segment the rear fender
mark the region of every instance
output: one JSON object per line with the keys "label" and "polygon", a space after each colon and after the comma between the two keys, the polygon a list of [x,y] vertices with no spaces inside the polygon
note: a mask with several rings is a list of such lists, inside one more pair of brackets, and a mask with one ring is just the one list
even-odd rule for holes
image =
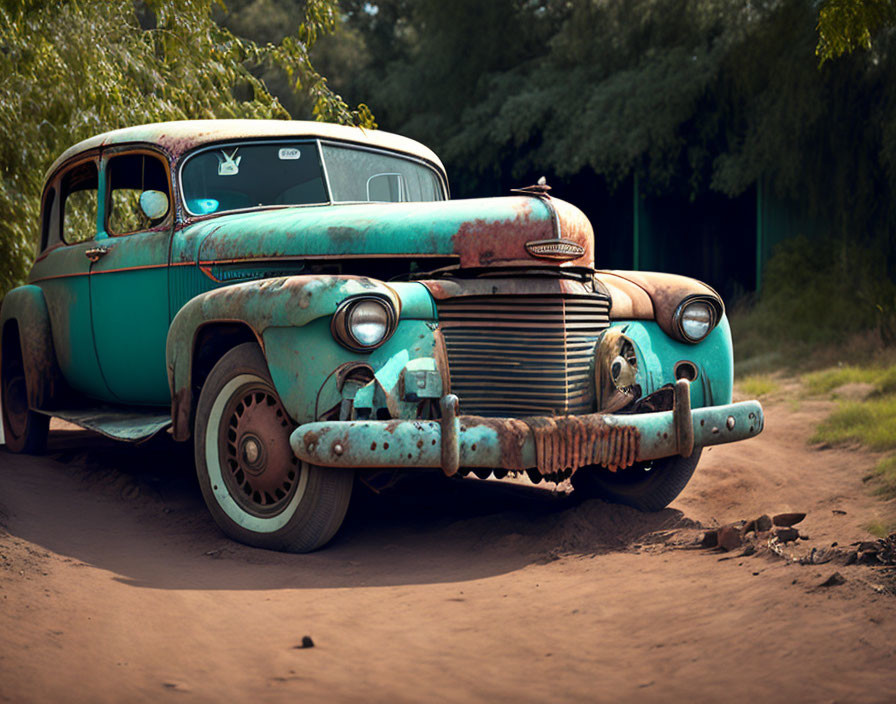
{"label": "rear fender", "polygon": [[49,409],[63,393],[66,386],[57,359],[52,336],[49,313],[42,290],[35,285],[25,285],[12,290],[5,297],[0,308],[0,331],[2,335],[1,356],[17,331],[25,373],[29,406],[33,409]]}

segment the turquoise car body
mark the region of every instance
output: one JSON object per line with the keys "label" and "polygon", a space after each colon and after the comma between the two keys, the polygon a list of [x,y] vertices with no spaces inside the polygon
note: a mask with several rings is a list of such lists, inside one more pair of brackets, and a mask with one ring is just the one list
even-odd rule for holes
{"label": "turquoise car body", "polygon": [[[481,467],[501,473],[519,470],[556,480],[595,462],[614,470],[644,460],[692,452],[695,447],[749,438],[762,430],[762,412],[757,402],[732,404],[733,370],[731,336],[721,300],[710,287],[682,277],[595,270],[594,230],[580,210],[536,187],[505,197],[451,201],[443,166],[432,152],[411,140],[355,128],[282,121],[210,121],[148,125],[100,135],[68,150],[48,171],[40,251],[27,284],[8,293],[0,310],[4,350],[20,345],[31,411],[64,418],[122,440],[141,440],[168,428],[177,441],[191,439],[199,391],[213,364],[232,346],[249,341],[261,346],[275,387],[293,423],[292,447],[299,459],[321,466],[364,468],[439,467],[449,475]],[[440,198],[423,202],[340,202],[252,207],[196,215],[185,206],[182,165],[199,151],[244,140],[335,144],[362,152],[383,152],[431,170]],[[110,232],[109,161],[126,154],[146,154],[164,166],[171,206],[162,221],[123,235]],[[371,350],[351,350],[333,334],[333,319],[341,305],[357,296],[376,296],[396,313],[388,338]],[[60,205],[70,172],[85,162],[95,163],[97,203],[94,231],[83,241],[65,243]],[[683,339],[675,318],[684,301],[706,300],[715,314],[712,331],[697,343]],[[610,364],[624,348],[631,380],[618,388],[624,405],[609,406]],[[472,319],[451,323],[464,307],[469,300]],[[527,314],[530,303],[542,313]]]}

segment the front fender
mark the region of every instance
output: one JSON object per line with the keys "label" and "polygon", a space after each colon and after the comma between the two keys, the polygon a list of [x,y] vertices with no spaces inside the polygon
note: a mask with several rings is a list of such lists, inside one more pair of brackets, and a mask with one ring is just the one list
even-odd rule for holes
{"label": "front fender", "polygon": [[49,313],[42,290],[35,285],[25,285],[12,290],[5,297],[0,308],[0,330],[4,341],[12,325],[17,325],[25,371],[29,406],[34,409],[48,409],[62,393],[65,383],[59,367],[53,342]]}
{"label": "front fender", "polygon": [[612,328],[620,331],[634,342],[638,359],[638,381],[645,396],[668,384],[675,384],[674,370],[677,363],[683,361],[691,362],[698,371],[698,377],[690,384],[691,402],[694,408],[731,403],[733,387],[733,350],[729,322],[724,314],[718,325],[704,340],[695,344],[681,343],[666,334],[655,321],[614,321]]}
{"label": "front fender", "polygon": [[[396,289],[409,286],[405,284],[393,286],[365,277],[308,275],[277,278],[242,283],[216,289],[193,298],[178,312],[171,324],[167,339],[166,355],[175,437],[180,440],[189,437],[190,410],[193,402],[192,365],[198,331],[204,326],[216,322],[240,322],[250,327],[266,354],[271,337],[268,331],[305,328],[318,320],[332,316],[342,301],[349,296],[366,293],[375,293],[386,297],[393,305],[401,318],[416,314],[431,314],[432,304],[428,296],[400,296]],[[311,335],[325,335],[332,342],[328,323],[323,321]],[[282,375],[276,367],[270,367],[275,384]],[[299,340],[293,354],[298,353],[300,364],[303,344]]]}

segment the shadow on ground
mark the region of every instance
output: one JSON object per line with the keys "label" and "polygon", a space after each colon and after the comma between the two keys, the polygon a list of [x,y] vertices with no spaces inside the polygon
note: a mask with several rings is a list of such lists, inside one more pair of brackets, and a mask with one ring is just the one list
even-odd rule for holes
{"label": "shadow on ground", "polygon": [[693,525],[678,511],[668,509],[652,515],[594,500],[583,501],[539,487],[471,479],[449,480],[434,472],[411,476],[378,496],[357,484],[345,524],[329,546],[309,555],[290,555],[250,548],[231,541],[218,531],[202,502],[189,449],[162,437],[140,446],[121,444],[84,431],[54,431],[46,457],[0,456],[0,499],[5,505],[9,533],[66,558],[111,572],[115,579],[137,586],[166,589],[228,589],[337,588],[464,581],[501,574],[533,564],[547,563],[563,555],[587,557],[608,552],[628,550],[660,531]]}

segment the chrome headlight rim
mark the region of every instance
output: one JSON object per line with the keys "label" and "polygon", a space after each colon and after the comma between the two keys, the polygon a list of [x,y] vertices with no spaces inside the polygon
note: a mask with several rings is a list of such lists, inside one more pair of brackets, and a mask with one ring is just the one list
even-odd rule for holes
{"label": "chrome headlight rim", "polygon": [[[692,344],[698,343],[705,339],[715,328],[721,319],[721,302],[709,296],[695,295],[684,299],[675,310],[672,320],[673,328],[680,340]],[[695,338],[687,334],[683,325],[685,313],[689,307],[698,304],[705,305],[709,312],[709,323],[705,333],[701,336]]]}
{"label": "chrome headlight rim", "polygon": [[[385,296],[374,294],[363,294],[345,299],[338,307],[331,320],[331,331],[335,340],[344,347],[355,352],[368,352],[376,349],[384,344],[392,336],[397,324],[397,314],[390,300]],[[365,344],[356,338],[352,330],[351,321],[351,315],[358,305],[366,302],[373,302],[381,306],[386,315],[386,325],[384,334],[380,340],[372,344]]]}

